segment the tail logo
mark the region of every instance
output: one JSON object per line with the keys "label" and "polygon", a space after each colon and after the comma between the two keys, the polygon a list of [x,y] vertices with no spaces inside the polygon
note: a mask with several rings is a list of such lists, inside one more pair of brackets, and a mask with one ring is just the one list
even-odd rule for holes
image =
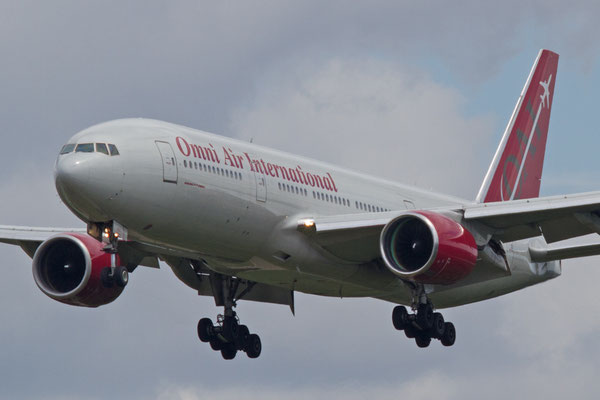
{"label": "tail logo", "polygon": [[543,81],[539,82],[539,84],[543,87],[544,91],[544,92],[541,96],[540,94],[541,101],[541,105],[544,107],[549,107],[549,101],[550,93],[549,86],[552,79],[552,73],[545,82]]}

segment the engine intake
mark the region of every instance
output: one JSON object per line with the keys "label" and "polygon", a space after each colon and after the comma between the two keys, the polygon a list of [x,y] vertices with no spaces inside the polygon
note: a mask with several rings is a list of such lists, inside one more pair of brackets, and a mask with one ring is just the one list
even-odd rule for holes
{"label": "engine intake", "polygon": [[467,276],[472,270],[475,265],[477,257],[477,248],[473,235],[461,225],[449,218],[437,213],[425,211],[419,211],[401,215],[388,223],[382,231],[380,239],[380,249],[382,257],[387,267],[395,274],[405,279],[422,283],[437,284],[451,284]]}
{"label": "engine intake", "polygon": [[[37,249],[33,259],[33,273],[34,279],[40,290],[48,296],[58,301],[72,305],[91,307],[96,307],[112,302],[121,294],[123,287],[116,286],[106,287],[102,284],[101,275],[102,268],[111,267],[111,255],[103,250],[104,245],[88,235],[69,233],[55,235],[43,242]],[[115,265],[120,265],[118,256]]]}

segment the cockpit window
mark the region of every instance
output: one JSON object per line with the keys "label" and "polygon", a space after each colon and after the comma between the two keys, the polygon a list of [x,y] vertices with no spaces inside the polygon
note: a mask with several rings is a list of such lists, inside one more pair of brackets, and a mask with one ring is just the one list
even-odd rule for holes
{"label": "cockpit window", "polygon": [[63,146],[60,152],[61,155],[69,153],[73,151],[75,147],[75,144],[67,144]]}
{"label": "cockpit window", "polygon": [[108,144],[110,151],[111,156],[115,156],[120,154],[119,153],[116,146],[113,144]]}
{"label": "cockpit window", "polygon": [[82,152],[89,153],[94,152],[94,144],[92,143],[81,143],[83,144],[78,144],[75,150],[77,152]]}
{"label": "cockpit window", "polygon": [[96,143],[96,152],[102,153],[108,155],[109,155],[109,152],[107,147],[105,143]]}

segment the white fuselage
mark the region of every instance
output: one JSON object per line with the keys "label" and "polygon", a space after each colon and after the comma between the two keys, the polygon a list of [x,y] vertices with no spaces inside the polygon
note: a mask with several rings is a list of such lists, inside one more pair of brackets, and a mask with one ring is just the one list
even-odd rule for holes
{"label": "white fuselage", "polygon": [[[411,292],[401,280],[377,263],[354,264],[342,261],[318,249],[296,227],[299,219],[322,216],[385,212],[405,212],[410,209],[432,209],[439,208],[461,210],[469,201],[433,193],[352,172],[341,168],[248,143],[168,123],[142,119],[128,119],[109,122],[89,128],[75,135],[68,143],[109,143],[117,145],[119,156],[110,156],[100,153],[71,152],[58,157],[56,168],[57,190],[67,205],[78,217],[87,222],[117,221],[128,229],[129,238],[169,249],[173,255],[204,260],[218,272],[306,293],[345,297],[368,296],[406,304],[410,303]],[[481,251],[472,279],[449,286],[433,286],[426,288],[438,308],[463,304],[501,295],[560,275],[560,265],[555,262],[542,265],[531,263],[527,251],[527,242],[515,242],[505,246],[510,267],[510,274],[499,273],[496,279],[478,279],[477,268],[494,268],[494,256]]]}

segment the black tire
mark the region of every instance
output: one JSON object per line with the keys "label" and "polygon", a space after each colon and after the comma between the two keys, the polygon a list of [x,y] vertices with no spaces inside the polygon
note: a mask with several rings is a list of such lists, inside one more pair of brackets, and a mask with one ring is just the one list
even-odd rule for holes
{"label": "black tire", "polygon": [[110,267],[106,267],[101,270],[100,278],[101,278],[102,285],[106,288],[112,288],[114,285],[114,281],[112,277],[110,275],[111,269]]}
{"label": "black tire", "polygon": [[440,339],[441,339],[444,333],[445,328],[445,324],[444,319],[441,313],[436,312],[433,316],[433,324],[431,329],[430,330],[430,334],[433,338]]}
{"label": "black tire", "polygon": [[429,346],[431,342],[431,338],[429,335],[421,333],[415,336],[415,341],[418,347],[423,348],[425,348]]}
{"label": "black tire", "polygon": [[444,333],[441,338],[441,342],[443,345],[448,347],[451,346],[455,343],[456,337],[456,331],[454,326],[451,322],[447,322],[443,325],[445,325]]}
{"label": "black tire", "polygon": [[222,357],[226,360],[230,360],[235,358],[237,351],[234,345],[232,344],[224,344],[221,350],[221,353]]}
{"label": "black tire", "polygon": [[225,317],[225,319],[223,322],[223,335],[228,342],[235,344],[238,337],[239,329],[239,325],[234,317]]}
{"label": "black tire", "polygon": [[419,332],[418,333],[418,329],[411,325],[407,325],[404,329],[404,330],[406,337],[410,339],[415,338],[415,337]]}
{"label": "black tire", "polygon": [[260,337],[256,334],[250,334],[248,337],[245,350],[249,358],[256,358],[260,356],[262,349],[262,345],[260,339]]}
{"label": "black tire", "polygon": [[113,279],[116,285],[120,287],[124,287],[127,285],[129,278],[129,273],[125,266],[119,266],[115,268],[114,272]]}
{"label": "black tire", "polygon": [[208,318],[203,318],[199,320],[197,328],[198,334],[199,339],[203,342],[209,342],[213,337],[214,327],[212,321]]}
{"label": "black tire", "polygon": [[210,339],[209,343],[211,348],[216,351],[221,351],[223,348],[223,342],[221,342],[221,340],[216,337],[214,337]]}
{"label": "black tire", "polygon": [[250,335],[249,328],[245,325],[240,325],[238,329],[238,332],[236,342],[236,346],[238,350],[244,350],[246,346],[248,339]]}
{"label": "black tire", "polygon": [[408,313],[405,307],[403,306],[397,306],[393,308],[392,318],[393,326],[398,330],[403,330],[406,326],[408,322]]}
{"label": "black tire", "polygon": [[417,316],[417,323],[422,330],[430,330],[433,325],[433,310],[431,304],[422,304],[418,307]]}

